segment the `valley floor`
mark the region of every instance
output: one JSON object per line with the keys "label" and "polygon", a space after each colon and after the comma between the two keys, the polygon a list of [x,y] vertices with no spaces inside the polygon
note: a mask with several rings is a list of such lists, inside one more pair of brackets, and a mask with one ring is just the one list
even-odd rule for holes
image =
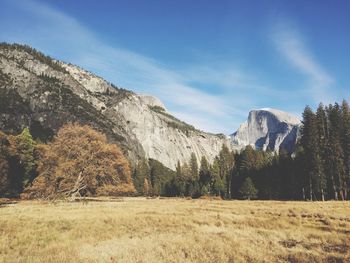
{"label": "valley floor", "polygon": [[0,204],[0,262],[179,262],[350,262],[350,202],[323,202],[234,201],[167,199],[124,198],[110,200],[69,203],[62,202],[54,203],[47,203],[35,201],[20,201],[15,204]]}

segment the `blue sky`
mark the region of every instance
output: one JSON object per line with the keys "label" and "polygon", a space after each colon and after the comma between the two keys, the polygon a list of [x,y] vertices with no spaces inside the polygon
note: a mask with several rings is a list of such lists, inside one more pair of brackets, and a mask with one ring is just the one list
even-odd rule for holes
{"label": "blue sky", "polygon": [[219,1],[203,0],[199,1],[135,0],[97,1],[85,0],[53,0],[49,1],[37,0],[0,0],[0,41],[13,42],[28,44],[55,58],[76,64],[97,74],[121,87],[159,97],[174,115],[206,131],[229,134],[235,131],[247,117],[249,110],[268,107],[287,111],[299,116],[306,105],[316,106],[321,100],[325,104],[350,98],[350,15],[350,1],[345,0],[327,1],[288,1],[284,0],[268,1]]}

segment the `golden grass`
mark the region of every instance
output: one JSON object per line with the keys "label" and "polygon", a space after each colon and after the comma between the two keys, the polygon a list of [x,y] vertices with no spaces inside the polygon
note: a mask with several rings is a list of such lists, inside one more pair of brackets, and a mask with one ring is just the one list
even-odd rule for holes
{"label": "golden grass", "polygon": [[327,202],[323,203],[263,201],[236,201],[127,198],[102,202],[48,203],[33,201],[21,201],[17,203],[0,206],[0,262],[179,262],[350,262],[350,202]]}

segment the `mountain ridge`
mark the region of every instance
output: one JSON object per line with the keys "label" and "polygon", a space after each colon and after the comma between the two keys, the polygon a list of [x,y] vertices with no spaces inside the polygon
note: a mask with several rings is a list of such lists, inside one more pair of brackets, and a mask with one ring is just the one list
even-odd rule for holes
{"label": "mountain ridge", "polygon": [[[179,120],[165,110],[151,108],[158,105],[150,105],[150,98],[119,88],[97,76],[77,66],[54,60],[27,46],[3,44],[0,47],[0,68],[2,76],[7,76],[7,80],[1,84],[1,88],[8,96],[10,91],[17,94],[20,99],[27,102],[27,109],[18,115],[15,111],[3,112],[0,127],[6,131],[17,132],[27,126],[32,126],[33,122],[38,123],[44,128],[56,131],[66,121],[78,121],[84,124],[89,124],[107,134],[108,138],[121,146],[124,152],[134,163],[143,158],[154,158],[173,170],[178,160],[183,163],[189,159],[193,151],[196,155],[198,160],[204,155],[210,162],[217,155],[223,144],[230,144],[229,139],[219,135],[214,135],[197,130],[192,126]],[[14,105],[8,105],[7,110]],[[158,99],[151,99],[153,103]],[[11,118],[17,121],[10,122]]]}
{"label": "mountain ridge", "polygon": [[[164,105],[158,98],[145,94],[140,94],[118,87],[98,76],[75,65],[50,58],[30,47],[25,45],[1,43],[0,48],[0,87],[3,100],[8,102],[6,107],[2,107],[1,111],[0,128],[12,132],[18,132],[26,126],[30,127],[34,126],[42,133],[46,132],[52,134],[66,122],[79,122],[90,125],[106,134],[109,140],[118,144],[132,163],[136,163],[143,158],[151,158],[159,161],[169,168],[174,169],[178,160],[182,163],[189,161],[192,152],[196,155],[198,162],[204,155],[211,163],[224,145],[234,150],[239,150],[252,143],[249,139],[245,145],[236,142],[245,141],[240,137],[204,132],[178,119],[169,113]],[[276,138],[268,137],[272,140],[288,137],[286,132],[290,132],[292,123],[287,123],[288,129],[275,132]],[[287,119],[294,120],[286,113],[271,109]],[[16,106],[21,105],[22,109],[18,112]],[[235,134],[243,133],[239,128]],[[288,144],[296,143],[292,138]],[[277,120],[280,123],[284,123],[284,119]],[[276,147],[271,147],[276,151],[280,150]],[[292,149],[293,145],[286,147]],[[261,149],[267,150],[268,146]]]}

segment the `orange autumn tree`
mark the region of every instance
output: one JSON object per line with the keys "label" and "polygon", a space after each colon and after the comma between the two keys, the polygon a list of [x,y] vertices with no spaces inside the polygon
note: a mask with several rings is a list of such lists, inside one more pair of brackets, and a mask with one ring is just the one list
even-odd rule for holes
{"label": "orange autumn tree", "polygon": [[128,195],[136,191],[132,182],[129,164],[118,147],[113,144],[108,144],[105,136],[88,126],[81,126],[78,124],[67,124],[60,129],[57,135],[51,143],[40,146],[41,157],[38,166],[38,176],[33,182],[31,186],[26,189],[22,195],[23,198],[45,198],[68,197],[72,198],[83,196],[120,195]]}

